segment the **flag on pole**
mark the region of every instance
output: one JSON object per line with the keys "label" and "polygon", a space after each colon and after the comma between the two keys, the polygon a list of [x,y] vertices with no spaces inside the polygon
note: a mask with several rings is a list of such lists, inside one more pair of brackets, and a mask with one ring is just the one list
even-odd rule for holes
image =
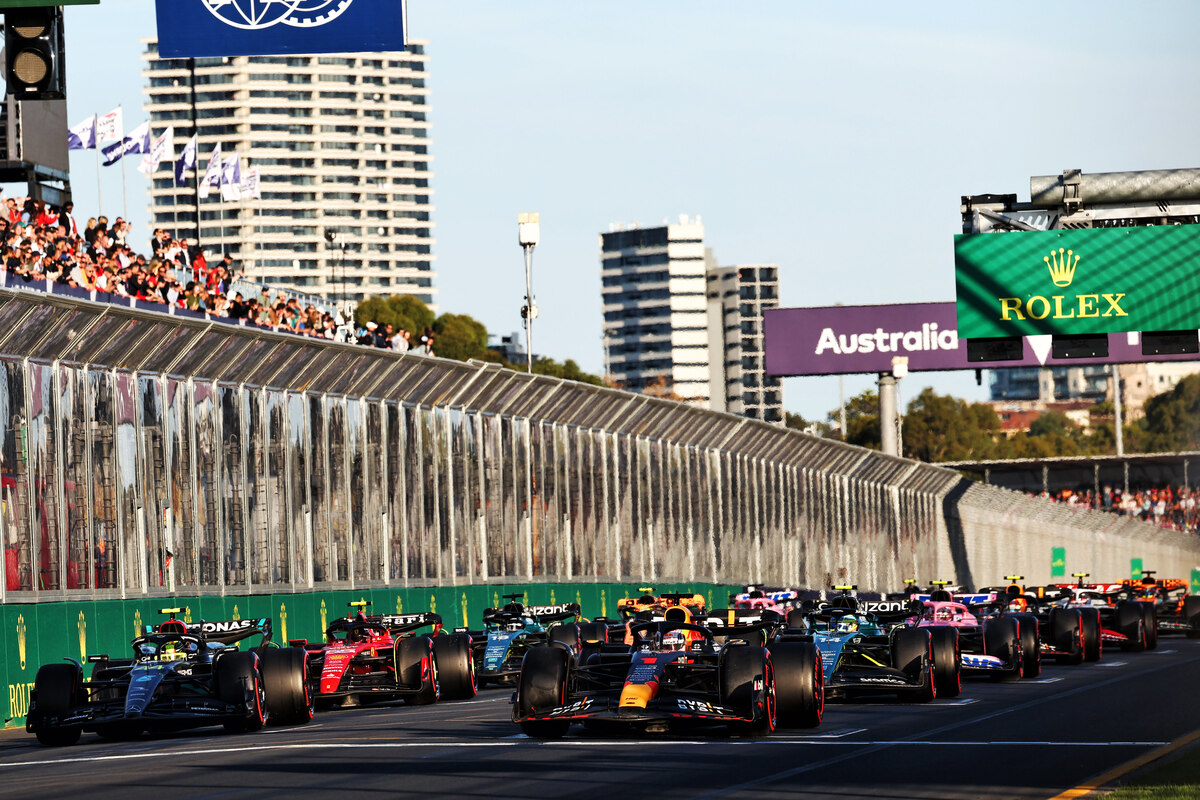
{"label": "flag on pole", "polygon": [[97,116],[95,114],[68,130],[68,150],[89,150],[96,149],[97,143]]}
{"label": "flag on pole", "polygon": [[173,126],[169,126],[162,135],[154,139],[151,143],[148,151],[144,155],[137,169],[143,174],[148,176],[157,170],[162,161],[173,159],[173,146],[174,130]]}
{"label": "flag on pole", "polygon": [[235,202],[241,199],[240,190],[241,179],[240,160],[238,153],[234,153],[224,160],[220,180],[221,200],[228,202]]}
{"label": "flag on pole", "polygon": [[97,141],[117,141],[123,138],[123,118],[121,106],[98,118],[97,133]]}
{"label": "flag on pole", "polygon": [[102,148],[105,167],[114,164],[127,154],[136,153],[148,153],[150,149],[150,141],[149,122],[147,121],[138,126],[127,136],[118,143]]}
{"label": "flag on pole", "polygon": [[194,134],[189,140],[182,151],[181,158],[175,163],[175,182],[177,186],[181,186],[186,185],[187,181],[186,173],[196,166],[198,146],[198,134]]}
{"label": "flag on pole", "polygon": [[221,147],[220,143],[217,143],[208,161],[207,169],[198,189],[200,199],[207,199],[211,187],[216,187],[220,185],[220,181],[222,170]]}
{"label": "flag on pole", "polygon": [[246,170],[242,175],[242,180],[240,186],[240,194],[243,199],[261,199],[261,191],[259,171],[257,167],[253,167]]}

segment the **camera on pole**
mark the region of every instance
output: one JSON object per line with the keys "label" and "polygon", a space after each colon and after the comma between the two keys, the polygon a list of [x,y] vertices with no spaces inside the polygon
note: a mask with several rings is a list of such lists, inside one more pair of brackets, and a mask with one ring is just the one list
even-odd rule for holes
{"label": "camera on pole", "polygon": [[5,54],[7,91],[18,100],[65,99],[62,8],[50,7],[11,8],[4,11],[5,23]]}

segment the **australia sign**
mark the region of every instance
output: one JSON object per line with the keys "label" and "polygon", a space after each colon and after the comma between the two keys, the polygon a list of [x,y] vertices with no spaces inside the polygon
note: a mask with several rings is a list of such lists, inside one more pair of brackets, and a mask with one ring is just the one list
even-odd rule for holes
{"label": "australia sign", "polygon": [[974,234],[955,236],[955,255],[958,333],[963,338],[1009,337],[1036,334],[1078,335],[1143,331],[1196,330],[1200,325],[1200,226],[1188,225]]}
{"label": "australia sign", "polygon": [[404,0],[156,0],[159,57],[168,58],[400,51],[405,49],[406,24]]}

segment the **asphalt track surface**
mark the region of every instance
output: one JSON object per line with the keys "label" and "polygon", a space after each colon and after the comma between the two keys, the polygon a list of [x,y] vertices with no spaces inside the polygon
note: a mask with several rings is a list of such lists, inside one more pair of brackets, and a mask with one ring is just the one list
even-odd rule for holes
{"label": "asphalt track surface", "polygon": [[175,799],[278,797],[297,792],[368,797],[440,796],[472,798],[662,797],[679,798],[869,798],[873,800],[932,798],[1049,798],[1200,727],[1200,641],[1163,638],[1157,651],[1134,654],[1108,650],[1100,663],[1071,667],[1046,665],[1039,679],[1015,684],[969,681],[961,697],[921,706],[887,702],[829,706],[821,728],[779,732],[758,740],[716,735],[618,737],[573,728],[569,737],[552,743],[526,739],[510,720],[509,690],[490,688],[473,700],[422,707],[393,705],[320,712],[310,725],[234,736],[213,728],[114,744],[87,733],[73,748],[45,748],[23,731],[0,732],[0,797],[50,799],[167,796]]}

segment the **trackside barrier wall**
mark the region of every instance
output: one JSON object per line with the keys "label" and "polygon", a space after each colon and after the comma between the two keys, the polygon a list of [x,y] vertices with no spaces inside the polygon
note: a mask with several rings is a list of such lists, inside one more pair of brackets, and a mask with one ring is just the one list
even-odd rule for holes
{"label": "trackside barrier wall", "polygon": [[272,608],[276,598],[295,597],[288,621],[315,618],[310,599],[341,592],[411,599],[403,592],[468,594],[498,585],[573,586],[582,594],[604,584],[759,584],[821,586],[848,581],[873,590],[897,590],[907,576],[987,585],[1014,571],[1036,584],[1083,569],[1106,581],[1126,576],[1132,558],[1163,575],[1184,576],[1200,562],[1200,540],[1098,512],[1078,511],[962,479],[957,473],[705,409],[476,363],[455,362],[332,343],[195,318],[11,289],[0,289],[0,527],[4,552],[0,648],[12,701],[30,666],[59,656],[61,637],[114,635],[103,647],[120,651],[132,633],[131,613],[194,600],[211,619],[205,605]]}

